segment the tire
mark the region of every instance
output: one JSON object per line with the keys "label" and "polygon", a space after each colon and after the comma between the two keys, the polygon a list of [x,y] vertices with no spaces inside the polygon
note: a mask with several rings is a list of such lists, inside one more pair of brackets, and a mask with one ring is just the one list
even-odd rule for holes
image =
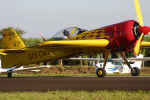
{"label": "tire", "polygon": [[106,74],[106,73],[105,69],[101,68],[97,68],[96,71],[96,73],[97,77],[101,78],[105,76]]}
{"label": "tire", "polygon": [[134,76],[139,76],[140,72],[140,69],[136,67],[133,67],[131,70],[131,75]]}

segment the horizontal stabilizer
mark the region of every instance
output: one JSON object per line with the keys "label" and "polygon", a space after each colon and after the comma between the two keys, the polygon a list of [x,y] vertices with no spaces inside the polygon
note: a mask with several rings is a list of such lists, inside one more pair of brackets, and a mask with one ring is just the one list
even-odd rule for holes
{"label": "horizontal stabilizer", "polygon": [[7,55],[7,53],[23,53],[24,51],[24,49],[0,49],[0,54],[3,55]]}

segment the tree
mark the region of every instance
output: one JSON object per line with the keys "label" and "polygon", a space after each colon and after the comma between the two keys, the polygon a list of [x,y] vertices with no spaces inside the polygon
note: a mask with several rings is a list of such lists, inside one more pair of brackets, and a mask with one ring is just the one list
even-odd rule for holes
{"label": "tree", "polygon": [[0,31],[0,35],[2,35],[2,32],[5,30],[14,29],[18,35],[19,34],[21,36],[26,33],[25,31],[19,28],[8,27],[8,28],[1,29]]}
{"label": "tree", "polygon": [[26,38],[28,39],[24,39],[25,45],[28,47],[34,46],[42,42],[42,39],[36,38]]}

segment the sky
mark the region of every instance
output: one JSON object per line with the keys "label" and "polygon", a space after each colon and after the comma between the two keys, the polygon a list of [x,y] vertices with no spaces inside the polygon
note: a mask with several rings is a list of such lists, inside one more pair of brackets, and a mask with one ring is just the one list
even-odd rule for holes
{"label": "sky", "polygon": [[[30,37],[35,38],[39,38],[41,33],[42,33],[44,37],[49,38],[55,34],[57,32],[65,28],[72,26],[76,26],[90,30],[90,29],[94,29],[98,28],[123,21],[132,19],[136,20],[136,16],[134,4],[134,0],[0,0],[0,29],[11,27],[19,28],[25,31],[27,33],[22,37],[26,38]],[[150,5],[150,0],[140,0],[145,25],[146,25],[150,26],[150,22],[149,20],[150,16],[149,12],[150,8],[149,3]]]}

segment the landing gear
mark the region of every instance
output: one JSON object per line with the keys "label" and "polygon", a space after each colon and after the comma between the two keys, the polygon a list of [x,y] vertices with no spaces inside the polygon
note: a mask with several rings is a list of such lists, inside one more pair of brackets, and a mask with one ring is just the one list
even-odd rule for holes
{"label": "landing gear", "polygon": [[97,68],[96,71],[97,78],[98,77],[100,78],[103,77],[107,74],[106,73],[105,69],[101,68]]}
{"label": "landing gear", "polygon": [[136,67],[133,67],[131,70],[131,75],[134,76],[139,76],[140,72],[140,69]]}
{"label": "landing gear", "polygon": [[12,71],[8,72],[7,76],[8,78],[12,78],[12,72],[10,72]]}
{"label": "landing gear", "polygon": [[104,77],[106,74],[106,70],[105,69],[106,63],[108,59],[110,52],[108,50],[105,54],[104,63],[103,68],[97,68],[96,71],[96,75],[100,78]]}
{"label": "landing gear", "polygon": [[121,52],[121,55],[126,64],[128,65],[129,69],[131,69],[131,75],[134,76],[139,76],[140,72],[140,69],[136,67],[134,67],[132,68],[127,59],[125,55],[125,52]]}

